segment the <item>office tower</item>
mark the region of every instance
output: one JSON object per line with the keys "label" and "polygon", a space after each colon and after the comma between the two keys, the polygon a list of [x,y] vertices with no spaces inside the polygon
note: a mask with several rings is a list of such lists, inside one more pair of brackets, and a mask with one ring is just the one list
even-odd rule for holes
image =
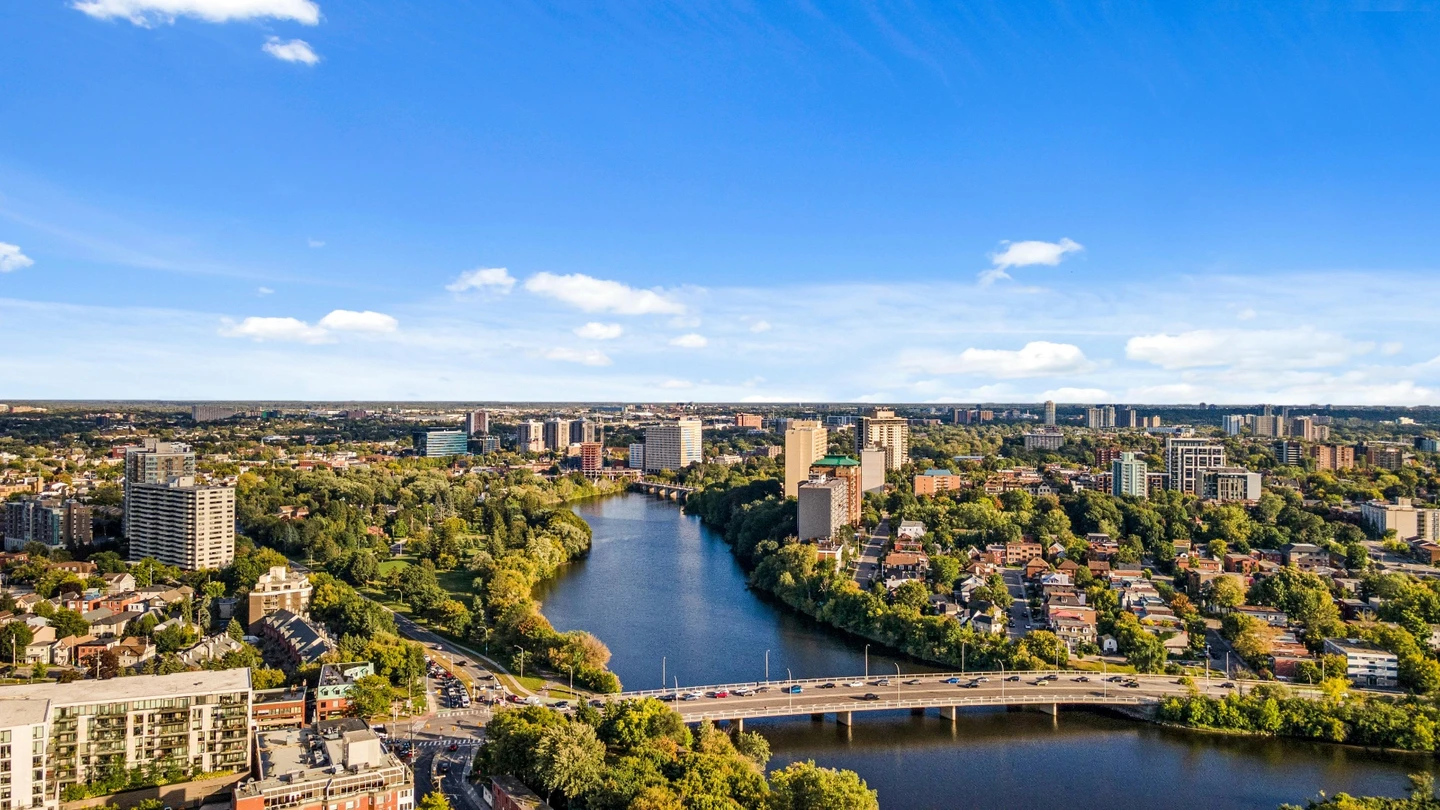
{"label": "office tower", "polygon": [[1203,499],[1225,502],[1257,502],[1261,493],[1261,474],[1237,467],[1216,467],[1202,470],[1200,474],[1201,485],[1199,494]]}
{"label": "office tower", "polygon": [[648,471],[669,470],[679,470],[702,461],[702,423],[698,418],[689,417],[647,428],[645,436],[644,469]]}
{"label": "office tower", "polygon": [[784,493],[785,497],[794,497],[800,483],[809,479],[809,473],[812,463],[826,455],[828,444],[828,430],[817,421],[811,420],[790,420],[785,433],[785,472]]}
{"label": "office tower", "polygon": [[92,509],[76,501],[39,498],[25,498],[3,504],[3,514],[0,519],[3,524],[4,545],[5,551],[23,551],[26,545],[33,542],[42,544],[51,549],[86,546],[92,543]]}
{"label": "office tower", "polygon": [[629,445],[628,467],[631,469],[645,469],[645,445],[642,443],[633,443]]}
{"label": "office tower", "polygon": [[580,419],[569,422],[569,441],[570,445],[598,442],[600,433],[598,423],[588,419]]}
{"label": "office tower", "polygon": [[1243,430],[1246,425],[1246,417],[1243,415],[1226,415],[1222,417],[1222,428],[1226,435],[1239,435]]}
{"label": "office tower", "polygon": [[1300,442],[1288,441],[1278,441],[1273,444],[1273,450],[1278,466],[1302,466],[1304,457],[1303,448]]}
{"label": "office tower", "polygon": [[847,509],[847,521],[849,525],[856,526],[860,525],[863,489],[862,472],[859,461],[846,456],[827,455],[814,462],[809,471],[811,478],[830,479],[842,481],[846,485]]}
{"label": "office tower", "polygon": [[539,453],[545,450],[542,422],[532,420],[527,420],[519,423],[517,427],[517,437],[516,448],[517,452]]}
{"label": "office tower", "polygon": [[603,467],[603,445],[597,442],[580,442],[581,468],[583,472],[599,472]]}
{"label": "office tower", "polygon": [[1165,452],[1166,471],[1169,489],[1200,495],[1200,470],[1225,466],[1225,453],[1223,445],[1208,439],[1172,436],[1167,438]]}
{"label": "office tower", "polygon": [[1046,401],[1044,404],[1044,423],[1047,427],[1056,425],[1056,404],[1052,401]]}
{"label": "office tower", "polygon": [[567,419],[549,418],[542,425],[542,437],[544,449],[550,451],[564,450],[570,444],[570,429],[571,421]]}
{"label": "office tower", "polygon": [[1148,471],[1146,462],[1134,452],[1121,452],[1119,456],[1111,461],[1112,487],[1112,496],[1131,496],[1141,498],[1148,498]]}
{"label": "office tower", "polygon": [[735,423],[738,428],[755,429],[761,429],[763,426],[763,418],[760,414],[737,413],[735,417]]}
{"label": "office tower", "polygon": [[468,450],[467,433],[460,429],[449,428],[445,429],[425,429],[413,431],[412,436],[415,451],[418,456],[430,458],[438,458],[466,454]]}
{"label": "office tower", "polygon": [[908,450],[908,420],[896,417],[892,409],[872,408],[868,414],[861,417],[856,433],[856,454],[862,453],[866,448],[877,447],[886,451],[886,469],[898,469],[909,461]]}
{"label": "office tower", "polygon": [[465,419],[465,430],[468,436],[472,437],[489,434],[489,416],[488,411],[482,410],[467,412]]}
{"label": "office tower", "polygon": [[132,562],[148,557],[185,570],[219,569],[227,565],[234,559],[235,513],[235,490],[231,486],[198,484],[193,476],[174,477],[164,484],[133,483],[128,486],[126,497],[127,526],[126,531],[130,549],[129,558]]}
{"label": "office tower", "polygon": [[191,412],[192,420],[197,423],[229,419],[239,414],[239,410],[235,408],[222,406],[197,404],[192,406]]}
{"label": "office tower", "polygon": [[[245,773],[250,767],[251,688],[249,668],[215,671],[192,671],[166,675],[90,680],[75,684],[40,683],[5,686],[3,719],[4,751],[13,751],[13,766],[6,773],[4,788],[12,795],[4,804],[11,809],[58,807],[68,787],[96,782],[122,772],[158,772],[172,768],[188,773]],[[94,655],[85,665],[92,669],[99,655]]]}
{"label": "office tower", "polygon": [[836,479],[817,479],[804,482],[797,489],[797,530],[800,541],[827,540],[833,538],[840,528],[848,524],[848,486],[846,482]]}
{"label": "office tower", "polygon": [[307,573],[289,570],[287,566],[272,566],[267,573],[260,576],[248,595],[247,602],[247,625],[255,629],[262,618],[281,610],[287,610],[299,616],[308,616],[308,609],[313,590]]}
{"label": "office tower", "polygon": [[1336,470],[1349,469],[1355,467],[1355,456],[1353,447],[1346,445],[1314,445],[1309,450],[1309,454],[1315,461],[1317,470]]}

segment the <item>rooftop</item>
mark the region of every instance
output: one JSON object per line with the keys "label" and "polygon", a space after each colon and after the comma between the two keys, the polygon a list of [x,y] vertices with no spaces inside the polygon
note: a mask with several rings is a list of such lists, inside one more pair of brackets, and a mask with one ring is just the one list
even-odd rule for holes
{"label": "rooftop", "polygon": [[813,462],[811,466],[834,467],[846,467],[859,466],[859,462],[852,458],[845,456],[828,455]]}
{"label": "rooftop", "polygon": [[0,705],[13,701],[50,701],[57,707],[175,697],[224,692],[248,692],[251,687],[249,669],[185,672],[165,675],[125,677],[105,680],[87,680],[77,685],[67,684],[29,684],[0,687]]}

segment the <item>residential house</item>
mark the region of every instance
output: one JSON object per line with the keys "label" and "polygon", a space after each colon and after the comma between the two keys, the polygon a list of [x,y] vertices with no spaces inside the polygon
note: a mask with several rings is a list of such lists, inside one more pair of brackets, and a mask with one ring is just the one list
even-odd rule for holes
{"label": "residential house", "polygon": [[918,539],[926,533],[926,528],[923,522],[917,521],[902,520],[899,524],[896,533],[896,538],[914,539]]}
{"label": "residential house", "polygon": [[111,595],[134,591],[136,584],[134,576],[129,573],[112,573],[101,575],[106,584],[106,592]]}
{"label": "residential house", "polygon": [[1043,558],[1038,556],[1028,560],[1025,564],[1023,576],[1027,579],[1037,579],[1041,576],[1050,572],[1050,565]]}
{"label": "residential house", "polygon": [[121,641],[113,647],[117,655],[119,667],[130,668],[138,665],[155,657],[157,650],[155,645],[145,638],[139,637],[132,637]]}
{"label": "residential house", "polygon": [[1235,612],[1250,616],[1269,626],[1282,628],[1288,626],[1288,616],[1284,611],[1273,607],[1253,605],[1243,605],[1235,608]]}
{"label": "residential house", "polygon": [[1314,571],[1319,568],[1328,568],[1330,564],[1329,553],[1314,544],[1304,543],[1290,543],[1281,547],[1283,564],[1287,566],[1293,566],[1303,571]]}
{"label": "residential house", "polygon": [[906,580],[913,579],[922,579],[928,570],[928,556],[922,553],[900,552],[891,552],[883,558],[881,569],[882,578],[887,580],[894,579]]}

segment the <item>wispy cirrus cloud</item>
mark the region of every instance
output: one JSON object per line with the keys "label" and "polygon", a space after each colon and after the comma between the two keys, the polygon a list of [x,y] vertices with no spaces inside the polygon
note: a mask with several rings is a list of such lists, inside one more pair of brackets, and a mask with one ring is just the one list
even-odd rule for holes
{"label": "wispy cirrus cloud", "polygon": [[173,23],[178,17],[188,17],[214,23],[260,19],[288,20],[307,25],[317,25],[320,19],[320,7],[310,0],[77,0],[72,7],[94,18],[126,20],[138,26],[149,27],[159,23]]}
{"label": "wispy cirrus cloud", "polygon": [[524,285],[527,291],[562,302],[586,312],[608,312],[621,315],[669,314],[680,315],[687,311],[684,305],[658,290],[639,289],[611,280],[598,279],[584,274],[557,275],[542,271],[527,279]]}

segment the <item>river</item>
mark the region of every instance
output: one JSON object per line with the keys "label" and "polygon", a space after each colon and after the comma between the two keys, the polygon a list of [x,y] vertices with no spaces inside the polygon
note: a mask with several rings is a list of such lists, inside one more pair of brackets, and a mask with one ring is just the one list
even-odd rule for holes
{"label": "river", "polygon": [[[1402,795],[1408,772],[1439,769],[1432,757],[1375,753],[1342,746],[1216,735],[1163,728],[1088,712],[1063,710],[1058,718],[1018,711],[963,712],[958,722],[886,712],[863,715],[852,728],[800,719],[746,722],[771,742],[774,767],[804,759],[857,771],[878,792],[885,810],[945,808],[1075,808],[1079,807],[1274,808],[1283,802],[1301,803],[1321,791],[1371,795]],[[721,538],[669,502],[634,493],[582,502],[575,510],[594,528],[593,552],[536,591],[544,613],[558,630],[585,629],[602,638],[614,654],[610,665],[628,689],[658,687],[663,667],[670,686],[764,679],[767,649],[770,679],[850,674],[917,671],[930,668],[870,649],[867,662],[865,644],[795,614],[747,589],[745,575]]]}

